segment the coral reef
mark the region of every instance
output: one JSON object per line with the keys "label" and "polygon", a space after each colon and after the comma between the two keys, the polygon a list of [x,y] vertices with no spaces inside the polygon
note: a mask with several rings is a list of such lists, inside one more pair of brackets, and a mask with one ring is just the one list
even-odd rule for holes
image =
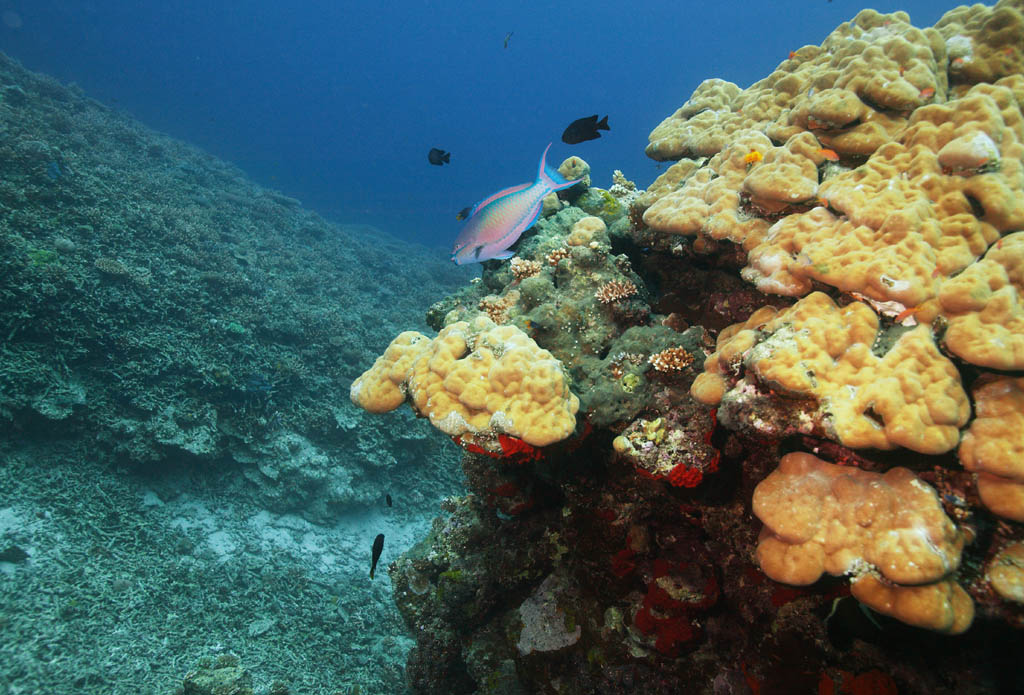
{"label": "coral reef", "polygon": [[[341,512],[377,504],[383,472],[398,481],[393,491],[427,511],[435,498],[458,489],[452,473],[443,491],[428,492],[399,471],[429,456],[438,472],[458,469],[445,437],[405,427],[396,432],[351,406],[344,395],[364,363],[437,293],[449,291],[465,280],[439,253],[410,249],[374,229],[378,244],[362,243],[363,229],[338,229],[283,194],[255,186],[241,171],[201,151],[151,131],[82,94],[0,56],[0,80],[6,96],[0,102],[0,279],[4,342],[0,350],[0,418],[6,431],[49,437],[82,434],[134,469],[160,470],[183,460],[215,471],[236,464],[276,511],[299,510],[309,518],[328,523]],[[392,291],[401,282],[417,291]]]}
{"label": "coral reef", "polygon": [[1017,464],[1021,413],[1019,300],[1024,188],[1024,4],[1003,0],[994,7],[957,8],[933,27],[915,28],[906,14],[864,10],[817,45],[797,49],[770,75],[747,89],[710,79],[650,134],[649,156],[676,161],[643,192],[618,172],[608,192],[588,184],[552,206],[518,244],[518,258],[534,262],[529,276],[505,263],[487,263],[481,281],[436,304],[428,318],[439,331],[501,306],[502,316],[560,361],[580,402],[575,437],[537,451],[466,452],[462,462],[471,494],[449,504],[427,540],[391,566],[398,606],[418,636],[407,674],[415,692],[834,692],[981,693],[1024,688],[1018,669],[1004,660],[1024,621],[1020,585],[1024,478]]}
{"label": "coral reef", "polygon": [[[458,452],[447,438],[400,412],[388,424],[361,411],[346,399],[350,382],[391,338],[434,298],[466,281],[442,251],[407,245],[379,229],[332,225],[279,192],[259,187],[240,170],[203,151],[151,131],[117,110],[0,55],[0,431],[0,613],[0,691],[96,694],[194,692],[287,693],[273,681],[289,682],[293,692],[401,693],[404,653],[411,643],[381,575],[368,587],[366,559],[374,533],[387,531],[385,558],[419,533],[443,496],[459,491]],[[225,653],[238,653],[246,669],[234,667]]]}
{"label": "coral reef", "polygon": [[[426,477],[401,458],[442,468],[458,450],[468,494],[445,499],[427,537],[387,565],[395,603],[414,640],[404,675],[415,693],[957,693],[1024,692],[1017,651],[1024,622],[1024,439],[1024,317],[1024,2],[1002,0],[949,11],[934,27],[913,27],[907,14],[862,11],[815,46],[801,47],[749,89],[712,78],[651,132],[647,155],[674,163],[643,191],[618,171],[605,191],[579,156],[564,160],[559,172],[581,183],[545,200],[538,222],[516,242],[514,259],[484,262],[482,276],[457,289],[461,275],[431,286],[423,266],[363,248],[279,194],[255,188],[234,171],[114,118],[76,92],[21,76],[26,88],[4,87],[0,110],[8,137],[0,152],[0,289],[7,307],[0,385],[0,417],[26,436],[87,434],[125,462],[234,462],[265,504],[324,522],[378,493],[380,467],[410,499]],[[424,326],[399,325],[400,294],[379,278],[400,271],[403,285],[452,292],[429,308]],[[252,686],[237,660],[221,657],[184,674],[183,690],[201,692],[224,678],[243,693]],[[346,639],[280,589],[318,646]],[[63,101],[86,127],[53,133],[40,124]],[[16,564],[43,553],[27,531],[4,552]],[[89,526],[102,558],[129,540]],[[109,202],[123,170],[143,196]],[[463,448],[406,424],[421,416]],[[329,280],[340,273],[375,289],[371,294]],[[317,605],[330,601],[320,584],[306,588]],[[271,629],[257,620],[249,635]]]}

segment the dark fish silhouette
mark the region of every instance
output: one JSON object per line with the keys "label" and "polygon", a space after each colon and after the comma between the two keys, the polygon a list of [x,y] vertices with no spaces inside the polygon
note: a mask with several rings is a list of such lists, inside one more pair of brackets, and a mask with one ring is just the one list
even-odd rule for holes
{"label": "dark fish silhouette", "polygon": [[471,206],[467,206],[457,213],[456,218],[459,222],[467,218],[472,208]]}
{"label": "dark fish silhouette", "polygon": [[565,130],[562,135],[562,141],[568,144],[577,144],[586,141],[601,138],[599,130],[610,130],[607,120],[607,115],[598,122],[598,114],[592,116],[578,119],[572,122]]}
{"label": "dark fish silhouette", "polygon": [[432,148],[428,154],[428,159],[430,164],[440,166],[446,163],[450,163],[450,153],[437,148]]}
{"label": "dark fish silhouette", "polygon": [[373,542],[372,551],[372,557],[370,575],[371,581],[374,577],[375,571],[377,564],[382,552],[384,541],[384,534],[378,534]]}
{"label": "dark fish silhouette", "polygon": [[504,48],[507,49],[509,45],[510,40],[514,32],[508,32],[505,37],[504,40]]}
{"label": "dark fish silhouette", "polygon": [[391,494],[386,494],[385,501],[386,499],[386,504],[388,507],[392,507],[392,499],[390,495]]}

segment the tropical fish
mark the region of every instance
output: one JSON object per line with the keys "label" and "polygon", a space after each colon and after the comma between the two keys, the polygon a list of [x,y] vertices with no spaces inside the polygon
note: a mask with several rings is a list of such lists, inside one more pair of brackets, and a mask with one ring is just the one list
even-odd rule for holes
{"label": "tropical fish", "polygon": [[610,130],[607,120],[607,115],[598,122],[598,114],[592,116],[581,118],[574,121],[566,128],[562,135],[562,141],[568,144],[577,144],[586,141],[601,138],[599,130]]}
{"label": "tropical fish", "polygon": [[827,148],[819,148],[817,152],[826,160],[833,162],[839,161],[840,157],[834,150]]}
{"label": "tropical fish", "polygon": [[374,578],[375,571],[377,564],[382,552],[384,541],[384,534],[378,534],[373,542],[372,551],[372,556],[370,574],[370,580]]}
{"label": "tropical fish", "polygon": [[906,324],[904,323],[907,321],[921,310],[922,306],[918,305],[918,306],[907,307],[894,317],[894,322],[902,325],[916,325],[916,321]]}
{"label": "tropical fish", "polygon": [[431,148],[428,154],[428,159],[430,164],[440,166],[446,163],[450,163],[450,153],[437,148]]}
{"label": "tropical fish", "polygon": [[467,206],[461,210],[456,214],[456,219],[459,221],[465,220],[469,215],[472,208]]}
{"label": "tropical fish", "polygon": [[540,213],[543,198],[552,192],[564,189],[576,184],[580,180],[566,181],[558,172],[546,166],[546,155],[550,147],[549,143],[540,161],[537,179],[532,183],[523,183],[494,193],[476,204],[470,212],[464,228],[455,241],[451,259],[458,265],[485,261],[491,259],[506,259],[515,255],[507,249],[515,243],[525,230],[531,227]]}
{"label": "tropical fish", "polygon": [[755,149],[751,149],[744,157],[744,162],[749,166],[762,161],[763,159],[763,154],[759,151]]}
{"label": "tropical fish", "polygon": [[391,497],[390,494],[386,494],[385,498],[387,507],[392,507],[393,502]]}
{"label": "tropical fish", "polygon": [[506,49],[508,48],[510,40],[514,32],[508,32],[505,36],[504,41],[504,45],[502,46]]}

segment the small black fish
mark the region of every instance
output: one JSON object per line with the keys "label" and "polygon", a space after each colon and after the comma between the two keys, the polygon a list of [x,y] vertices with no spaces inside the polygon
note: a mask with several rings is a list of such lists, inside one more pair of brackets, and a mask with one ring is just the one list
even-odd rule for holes
{"label": "small black fish", "polygon": [[385,498],[387,507],[392,507],[392,499],[390,495],[391,494],[386,494]]}
{"label": "small black fish", "polygon": [[464,208],[456,214],[456,220],[461,221],[468,217],[471,210],[470,206]]}
{"label": "small black fish", "polygon": [[375,571],[377,564],[382,552],[384,541],[384,534],[378,534],[373,542],[372,551],[372,557],[370,575],[371,581],[374,577]]}
{"label": "small black fish", "polygon": [[568,144],[577,144],[586,141],[601,138],[599,130],[610,130],[607,120],[607,115],[598,122],[598,114],[592,116],[578,119],[572,122],[565,130],[562,135],[562,141]]}
{"label": "small black fish", "polygon": [[855,639],[861,640],[871,643],[877,643],[882,631],[882,627],[869,609],[852,597],[848,596],[834,600],[830,612],[825,620],[827,634],[832,646],[839,650],[846,651],[852,647]]}
{"label": "small black fish", "polygon": [[509,32],[505,35],[504,42],[504,48],[507,49],[509,45],[510,40],[514,32]]}
{"label": "small black fish", "polygon": [[450,163],[450,153],[437,148],[432,148],[428,154],[428,159],[430,164],[440,166],[446,163]]}

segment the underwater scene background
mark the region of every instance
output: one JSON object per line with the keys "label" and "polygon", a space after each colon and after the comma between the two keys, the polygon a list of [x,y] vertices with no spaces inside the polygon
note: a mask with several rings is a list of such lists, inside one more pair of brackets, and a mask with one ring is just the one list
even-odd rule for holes
{"label": "underwater scene background", "polygon": [[1024,693],[1019,663],[1024,597],[1024,2],[979,5],[818,2],[487,7],[462,3],[146,3],[0,2],[0,520],[0,693],[692,693]]}

